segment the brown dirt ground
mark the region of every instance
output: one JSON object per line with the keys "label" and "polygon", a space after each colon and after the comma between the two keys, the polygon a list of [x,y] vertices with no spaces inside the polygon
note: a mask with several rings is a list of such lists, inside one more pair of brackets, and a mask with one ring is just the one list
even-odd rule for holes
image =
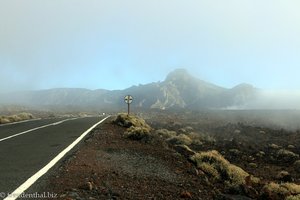
{"label": "brown dirt ground", "polygon": [[[135,141],[127,139],[122,136],[125,129],[111,123],[111,120],[107,120],[91,133],[79,150],[66,160],[64,164],[51,175],[46,185],[47,191],[57,193],[60,199],[68,200],[101,199],[180,199],[184,198],[197,199],[250,199],[244,196],[234,195],[221,195],[226,193],[223,182],[214,183],[194,167],[192,163],[184,156],[176,152],[170,145],[158,139],[154,139],[142,141]],[[300,184],[300,170],[295,168],[294,159],[289,160],[277,157],[278,150],[285,149],[300,155],[300,130],[286,130],[268,125],[264,126],[262,121],[254,122],[248,119],[240,120],[232,120],[227,114],[223,116],[207,113],[168,113],[154,112],[139,114],[155,129],[164,128],[178,132],[183,128],[189,126],[193,128],[193,132],[209,137],[203,140],[201,145],[189,145],[195,151],[217,150],[230,162],[242,168],[249,173],[260,179],[262,184],[272,181],[279,183],[283,182],[275,177],[282,170],[289,172],[290,176],[289,182]],[[274,149],[269,146],[276,143],[279,149]],[[264,156],[257,155],[262,151]],[[262,188],[256,188],[258,193]],[[294,148],[288,148],[292,144]]]}
{"label": "brown dirt ground", "polygon": [[59,199],[125,199],[180,199],[184,198],[195,199],[213,199],[213,186],[198,176],[196,176],[197,171],[191,163],[185,158],[159,141],[142,142],[125,139],[122,135],[125,129],[116,125],[111,124],[109,119],[103,124],[102,124],[85,140],[85,144],[58,169],[57,173],[48,179],[47,190],[58,194]]}

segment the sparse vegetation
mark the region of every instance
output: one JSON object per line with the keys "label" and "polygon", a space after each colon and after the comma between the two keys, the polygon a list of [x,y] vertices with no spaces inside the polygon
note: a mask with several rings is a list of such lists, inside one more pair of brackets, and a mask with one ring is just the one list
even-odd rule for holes
{"label": "sparse vegetation", "polygon": [[27,120],[33,119],[34,118],[32,114],[28,113],[21,113],[17,114],[8,116],[0,116],[0,124],[3,124],[17,122]]}
{"label": "sparse vegetation", "polygon": [[257,157],[261,157],[261,158],[265,156],[265,152],[261,151],[259,151],[256,155]]}
{"label": "sparse vegetation", "polygon": [[292,162],[299,158],[299,155],[294,153],[294,152],[287,150],[283,149],[279,149],[281,150],[278,150],[277,155],[278,159],[288,162]]}
{"label": "sparse vegetation", "polygon": [[293,196],[289,196],[285,199],[288,200],[300,200],[300,193],[299,195]]}
{"label": "sparse vegetation", "polygon": [[168,142],[174,145],[188,145],[192,144],[192,142],[191,137],[190,139],[187,135],[183,134],[179,134],[178,136],[174,136],[168,139],[167,142]]}
{"label": "sparse vegetation", "polygon": [[287,149],[288,148],[290,149],[294,149],[297,148],[293,145],[288,145]]}
{"label": "sparse vegetation", "polygon": [[212,165],[208,163],[204,162],[200,163],[198,164],[200,165],[196,166],[204,172],[204,173],[210,176],[214,179],[216,180],[220,180],[221,178],[219,171]]}
{"label": "sparse vegetation", "polygon": [[[237,188],[236,187],[246,184],[245,183],[245,178],[250,176],[249,174],[239,167],[232,164],[221,155],[218,151],[214,150],[210,151],[197,153],[191,157],[191,159],[196,165],[199,169],[206,173],[210,176],[217,180],[224,182],[226,182],[229,187]],[[259,179],[252,177],[251,181],[255,182],[259,181],[257,180]]]}
{"label": "sparse vegetation", "polygon": [[[281,129],[269,128],[248,123],[224,123],[216,120],[205,113],[200,115],[191,114],[173,115],[167,111],[156,113],[158,112],[137,115],[145,117],[151,126],[151,130],[143,128],[144,120],[125,114],[113,123],[125,127],[124,129],[114,126],[108,125],[115,129],[115,134],[111,136],[107,135],[106,137],[108,141],[117,137],[122,139],[117,142],[112,144],[108,143],[106,148],[111,152],[111,145],[115,145],[118,151],[124,152],[119,143],[126,137],[135,140],[140,140],[146,144],[142,145],[134,141],[125,140],[121,142],[132,145],[129,149],[138,152],[143,151],[147,152],[149,147],[154,147],[155,151],[163,157],[160,161],[165,159],[171,163],[170,168],[179,178],[186,178],[184,189],[176,184],[166,184],[163,181],[145,182],[143,178],[142,183],[148,187],[143,189],[148,190],[154,188],[147,185],[159,185],[161,191],[172,191],[177,195],[174,199],[180,198],[179,194],[185,190],[191,194],[193,199],[200,197],[204,199],[248,199],[285,200],[300,200],[299,188],[300,172],[300,161],[298,155],[300,155],[300,150],[298,146],[299,136],[299,131],[288,131]],[[126,180],[125,183],[129,182],[127,176],[119,175],[115,177],[118,185],[125,185],[119,182],[120,177]],[[175,189],[164,189],[170,185],[175,186]],[[139,182],[137,191],[140,191]],[[167,158],[166,151],[170,153]],[[135,171],[136,167],[129,169]],[[183,163],[187,164],[182,169]],[[130,182],[129,186],[131,189],[132,185]],[[109,129],[108,133],[114,129]],[[139,158],[144,160],[144,156]],[[183,173],[188,173],[187,177]],[[234,134],[235,130],[239,130]],[[285,162],[286,158],[289,162]],[[108,176],[110,180],[112,176]],[[151,181],[154,179],[150,177]],[[209,197],[205,196],[207,193]]]}
{"label": "sparse vegetation", "polygon": [[178,134],[174,131],[170,131],[166,129],[158,129],[160,130],[156,130],[155,133],[160,136],[166,139],[173,137],[174,137]]}
{"label": "sparse vegetation", "polygon": [[272,149],[279,149],[281,147],[275,144],[271,144],[268,146]]}
{"label": "sparse vegetation", "polygon": [[300,160],[298,160],[294,162],[294,167],[297,172],[300,172]]}
{"label": "sparse vegetation", "polygon": [[150,129],[150,127],[145,121],[145,120],[134,115],[129,115],[125,113],[121,113],[117,115],[116,119],[113,120],[113,123],[117,124],[124,127],[129,128],[132,126],[137,127],[144,127]]}
{"label": "sparse vegetation", "polygon": [[292,178],[290,174],[289,173],[289,172],[283,170],[281,171],[276,175],[276,179],[280,181],[287,182],[287,181],[291,181]]}
{"label": "sparse vegetation", "polygon": [[262,190],[262,196],[269,199],[290,199],[295,197],[296,195],[299,196],[300,192],[300,185],[299,185],[292,183],[284,183],[280,184],[272,182],[270,183],[265,185]]}
{"label": "sparse vegetation", "polygon": [[127,128],[127,129],[124,134],[125,137],[135,140],[140,140],[142,139],[150,136],[151,127],[146,123],[144,119],[138,117],[133,115],[128,115],[125,113],[121,113],[117,115],[116,119],[113,120],[113,124],[114,123]]}
{"label": "sparse vegetation", "polygon": [[124,134],[125,137],[130,139],[137,140],[141,140],[150,136],[150,130],[148,128],[144,127],[140,127],[130,126],[132,127],[128,128]]}
{"label": "sparse vegetation", "polygon": [[249,167],[252,168],[257,168],[258,167],[256,163],[249,163]]}
{"label": "sparse vegetation", "polygon": [[186,135],[192,140],[192,144],[198,145],[202,145],[203,142],[202,142],[204,139],[204,137],[197,133],[193,132],[190,133]]}

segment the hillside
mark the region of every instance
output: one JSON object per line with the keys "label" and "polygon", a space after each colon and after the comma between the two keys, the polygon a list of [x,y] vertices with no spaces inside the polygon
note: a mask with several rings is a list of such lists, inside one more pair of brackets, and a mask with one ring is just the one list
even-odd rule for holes
{"label": "hillside", "polygon": [[132,106],[147,109],[151,108],[162,109],[182,108],[199,109],[204,109],[234,107],[242,107],[255,98],[257,94],[257,90],[252,85],[242,84],[231,89],[227,89],[201,80],[191,75],[184,69],[178,69],[169,73],[164,81],[131,87],[124,90],[117,90],[111,91],[102,89],[96,90],[69,88],[63,88],[35,91],[28,91],[5,94],[0,95],[1,99],[0,104],[12,104],[39,107],[56,107],[63,106],[86,108],[116,108],[124,106],[123,97],[129,93],[135,98]]}

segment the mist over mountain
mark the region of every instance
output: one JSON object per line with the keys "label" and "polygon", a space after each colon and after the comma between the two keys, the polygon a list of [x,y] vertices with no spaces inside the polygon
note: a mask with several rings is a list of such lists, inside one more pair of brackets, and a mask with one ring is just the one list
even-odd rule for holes
{"label": "mist over mountain", "polygon": [[[69,88],[62,88],[45,90],[17,92],[4,94],[1,95],[0,104],[10,104],[40,107],[75,107],[95,109],[96,108],[116,108],[124,107],[124,96],[128,94],[132,95],[134,99],[132,106],[147,109],[151,108],[156,109],[173,109],[182,108],[195,110],[204,109],[237,109],[258,108],[258,102],[262,101],[262,91],[248,84],[241,84],[229,89],[201,80],[191,75],[184,69],[177,69],[168,74],[164,81],[135,86],[122,90],[115,90],[111,91],[102,89],[96,90]],[[264,109],[262,104],[260,108]]]}

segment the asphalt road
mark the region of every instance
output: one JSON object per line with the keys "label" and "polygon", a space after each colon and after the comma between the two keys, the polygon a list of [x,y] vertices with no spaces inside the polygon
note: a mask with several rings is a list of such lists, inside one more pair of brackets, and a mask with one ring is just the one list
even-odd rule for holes
{"label": "asphalt road", "polygon": [[[51,161],[52,159],[68,146],[85,131],[95,124],[100,121],[104,117],[88,117],[86,118],[73,119],[60,123],[54,124],[53,123],[64,120],[65,119],[55,119],[39,120],[4,126],[0,126],[0,193],[11,193],[29,178]],[[47,125],[48,124],[53,124],[52,125],[6,139],[1,141],[1,139],[39,127]]]}

